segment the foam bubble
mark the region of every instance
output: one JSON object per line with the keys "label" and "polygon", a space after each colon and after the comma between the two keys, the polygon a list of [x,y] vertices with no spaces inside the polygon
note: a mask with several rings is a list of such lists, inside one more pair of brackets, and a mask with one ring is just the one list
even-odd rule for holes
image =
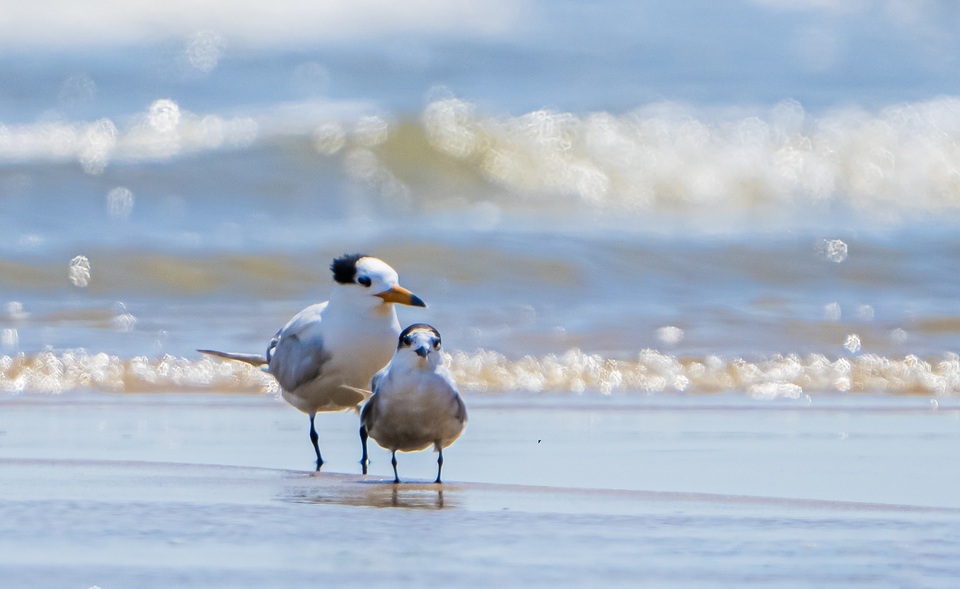
{"label": "foam bubble", "polygon": [[85,288],[89,285],[91,278],[91,265],[87,257],[82,255],[77,255],[71,261],[69,267],[69,279],[72,284],[79,288]]}
{"label": "foam bubble", "polygon": [[344,165],[345,169],[350,176],[357,180],[367,182],[374,182],[382,168],[375,154],[371,151],[367,149],[353,149],[344,157]]}
{"label": "foam bubble", "polygon": [[366,116],[360,118],[357,122],[354,129],[354,138],[358,144],[367,147],[373,147],[382,144],[387,140],[389,133],[389,124],[383,117],[377,116]]}
{"label": "foam bubble", "polygon": [[751,385],[748,389],[749,396],[758,399],[768,400],[780,398],[799,399],[803,394],[803,388],[793,383],[780,381],[774,382],[767,382]]}
{"label": "foam bubble", "polygon": [[907,332],[901,328],[896,328],[890,331],[890,337],[893,342],[899,345],[905,344],[909,337]]}
{"label": "foam bubble", "polygon": [[831,302],[824,306],[823,315],[825,321],[832,322],[840,322],[842,315],[841,305],[837,302]]}
{"label": "foam bubble", "polygon": [[382,165],[376,155],[369,149],[358,148],[349,151],[344,158],[344,167],[348,174],[355,180],[366,186],[375,190],[388,201],[405,206],[409,205],[412,201],[410,188],[393,175],[389,169]]}
{"label": "foam bubble", "polygon": [[0,345],[7,350],[15,350],[19,345],[19,337],[18,330],[14,328],[4,328],[0,334]]}
{"label": "foam bubble", "polygon": [[666,326],[657,329],[656,334],[658,340],[667,345],[673,346],[682,341],[684,334],[683,330],[674,326]]}
{"label": "foam bubble", "polygon": [[179,107],[173,100],[167,99],[159,99],[150,105],[147,115],[147,121],[151,128],[160,133],[170,133],[175,131],[180,122],[181,116]]}
{"label": "foam bubble", "polygon": [[18,301],[10,301],[5,306],[7,317],[12,320],[15,321],[23,320],[29,317],[29,313],[25,311],[22,303]]}
{"label": "foam bubble", "polygon": [[196,70],[204,74],[210,73],[218,64],[225,46],[225,42],[221,36],[212,31],[200,31],[190,36],[185,45],[184,54],[187,63]]}
{"label": "foam bubble", "polygon": [[856,353],[860,351],[861,347],[861,342],[860,337],[856,334],[849,334],[845,339],[843,346],[846,349],[851,353]]}
{"label": "foam bubble", "polygon": [[133,315],[128,312],[124,303],[118,301],[113,306],[113,311],[114,315],[111,321],[112,325],[119,331],[132,331],[135,327],[137,320]]}
{"label": "foam bubble", "polygon": [[335,123],[325,123],[316,129],[313,134],[313,144],[315,149],[320,153],[324,155],[333,155],[340,151],[344,146],[346,141],[346,133],[342,125]]}
{"label": "foam bubble", "polygon": [[846,260],[848,256],[848,247],[846,243],[838,239],[829,240],[825,239],[818,242],[817,249],[818,254],[825,259],[838,264]]}
{"label": "foam bubble", "polygon": [[133,194],[128,188],[120,186],[113,189],[107,194],[107,211],[110,216],[117,219],[125,219],[129,218],[132,212],[134,203],[134,198]]}
{"label": "foam bubble", "polygon": [[431,102],[423,112],[422,120],[428,139],[434,147],[443,152],[458,158],[465,158],[471,155],[478,147],[479,135],[473,122],[474,114],[474,106],[464,101],[452,98],[448,98]]}
{"label": "foam bubble", "polygon": [[[108,119],[101,119],[92,124],[84,126],[77,141],[77,157],[86,173],[93,175],[101,174],[108,163],[117,143],[118,131],[113,122]],[[70,149],[69,129],[63,129],[68,132],[62,141],[55,139],[55,143],[61,143],[65,153],[69,153]]]}

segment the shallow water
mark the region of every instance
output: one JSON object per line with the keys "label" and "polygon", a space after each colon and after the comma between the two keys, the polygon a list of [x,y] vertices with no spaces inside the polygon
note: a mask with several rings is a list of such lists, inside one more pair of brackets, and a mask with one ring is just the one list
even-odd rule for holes
{"label": "shallow water", "polygon": [[[561,489],[600,489],[725,495],[948,508],[960,508],[954,489],[960,476],[954,469],[937,467],[951,463],[960,434],[960,406],[948,399],[934,407],[927,398],[860,395],[849,399],[826,397],[811,401],[750,399],[738,394],[684,397],[662,396],[615,398],[563,395],[539,396],[466,394],[470,417],[465,435],[445,453],[444,479],[451,482],[538,486]],[[311,472],[314,455],[308,437],[308,419],[281,400],[258,395],[167,394],[28,396],[4,397],[0,426],[0,458],[15,460],[113,461],[236,466]],[[350,412],[318,415],[316,422],[325,459],[324,472],[359,474],[358,418]],[[432,481],[436,475],[436,454],[426,452],[399,455],[399,472],[404,481]],[[392,481],[389,453],[371,444],[371,477]]]}
{"label": "shallow water", "polygon": [[403,485],[393,486],[387,452],[374,449],[372,476],[359,478],[355,417],[342,414],[317,418],[328,462],[322,475],[313,473],[305,418],[275,399],[217,395],[73,395],[69,401],[37,396],[4,399],[0,430],[0,570],[13,586],[170,586],[211,587],[307,586],[321,579],[353,587],[376,581],[406,588],[440,580],[467,586],[527,586],[531,584],[694,587],[795,586],[950,587],[959,573],[955,557],[959,544],[955,470],[929,466],[950,464],[957,439],[958,406],[931,411],[922,400],[873,398],[811,406],[746,400],[739,396],[716,397],[708,407],[698,399],[597,404],[583,400],[472,399],[468,433],[446,452],[444,488],[432,485],[434,457],[428,453],[399,456]]}

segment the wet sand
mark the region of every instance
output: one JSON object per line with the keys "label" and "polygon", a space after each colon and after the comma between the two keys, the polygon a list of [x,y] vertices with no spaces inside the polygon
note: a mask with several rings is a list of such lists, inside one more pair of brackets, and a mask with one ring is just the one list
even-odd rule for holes
{"label": "wet sand", "polygon": [[960,421],[956,407],[931,408],[927,399],[828,400],[811,404],[763,403],[736,398],[623,399],[484,397],[471,399],[471,422],[463,439],[447,451],[443,487],[428,483],[435,471],[435,454],[400,455],[402,486],[391,485],[388,454],[375,451],[372,476],[360,477],[352,414],[318,417],[327,466],[321,474],[310,472],[306,418],[273,398],[180,393],[163,395],[18,396],[3,399],[0,411],[0,576],[9,587],[293,587],[332,583],[342,586],[606,586],[709,587],[778,586],[949,587],[960,575],[960,502],[954,456],[960,437]]}

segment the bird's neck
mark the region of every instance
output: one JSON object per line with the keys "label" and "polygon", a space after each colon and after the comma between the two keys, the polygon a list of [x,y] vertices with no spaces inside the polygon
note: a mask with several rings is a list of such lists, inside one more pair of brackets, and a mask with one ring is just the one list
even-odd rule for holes
{"label": "bird's neck", "polygon": [[394,365],[400,369],[409,372],[434,372],[442,362],[441,357],[436,357],[424,358],[415,357],[410,359],[407,354],[400,356],[395,356],[394,361]]}
{"label": "bird's neck", "polygon": [[329,298],[328,308],[335,310],[337,315],[365,318],[372,321],[396,321],[396,313],[393,304],[386,303],[374,296],[357,297],[354,293],[344,293],[338,289],[334,289]]}

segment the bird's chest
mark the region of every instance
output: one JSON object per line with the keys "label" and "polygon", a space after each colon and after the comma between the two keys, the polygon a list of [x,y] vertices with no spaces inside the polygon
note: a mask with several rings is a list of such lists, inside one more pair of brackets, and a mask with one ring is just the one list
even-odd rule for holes
{"label": "bird's chest", "polygon": [[384,410],[398,419],[408,419],[413,422],[420,421],[422,417],[436,414],[444,403],[445,397],[439,390],[435,381],[421,371],[412,371],[406,374],[394,375],[390,382],[382,384],[382,388],[389,387],[390,395],[384,395],[382,406]]}
{"label": "bird's chest", "polygon": [[326,369],[331,375],[335,374],[344,384],[360,388],[369,388],[371,377],[388,363],[393,355],[397,332],[388,326],[373,325],[347,332],[340,332],[337,336],[328,340],[330,347],[336,351]]}

